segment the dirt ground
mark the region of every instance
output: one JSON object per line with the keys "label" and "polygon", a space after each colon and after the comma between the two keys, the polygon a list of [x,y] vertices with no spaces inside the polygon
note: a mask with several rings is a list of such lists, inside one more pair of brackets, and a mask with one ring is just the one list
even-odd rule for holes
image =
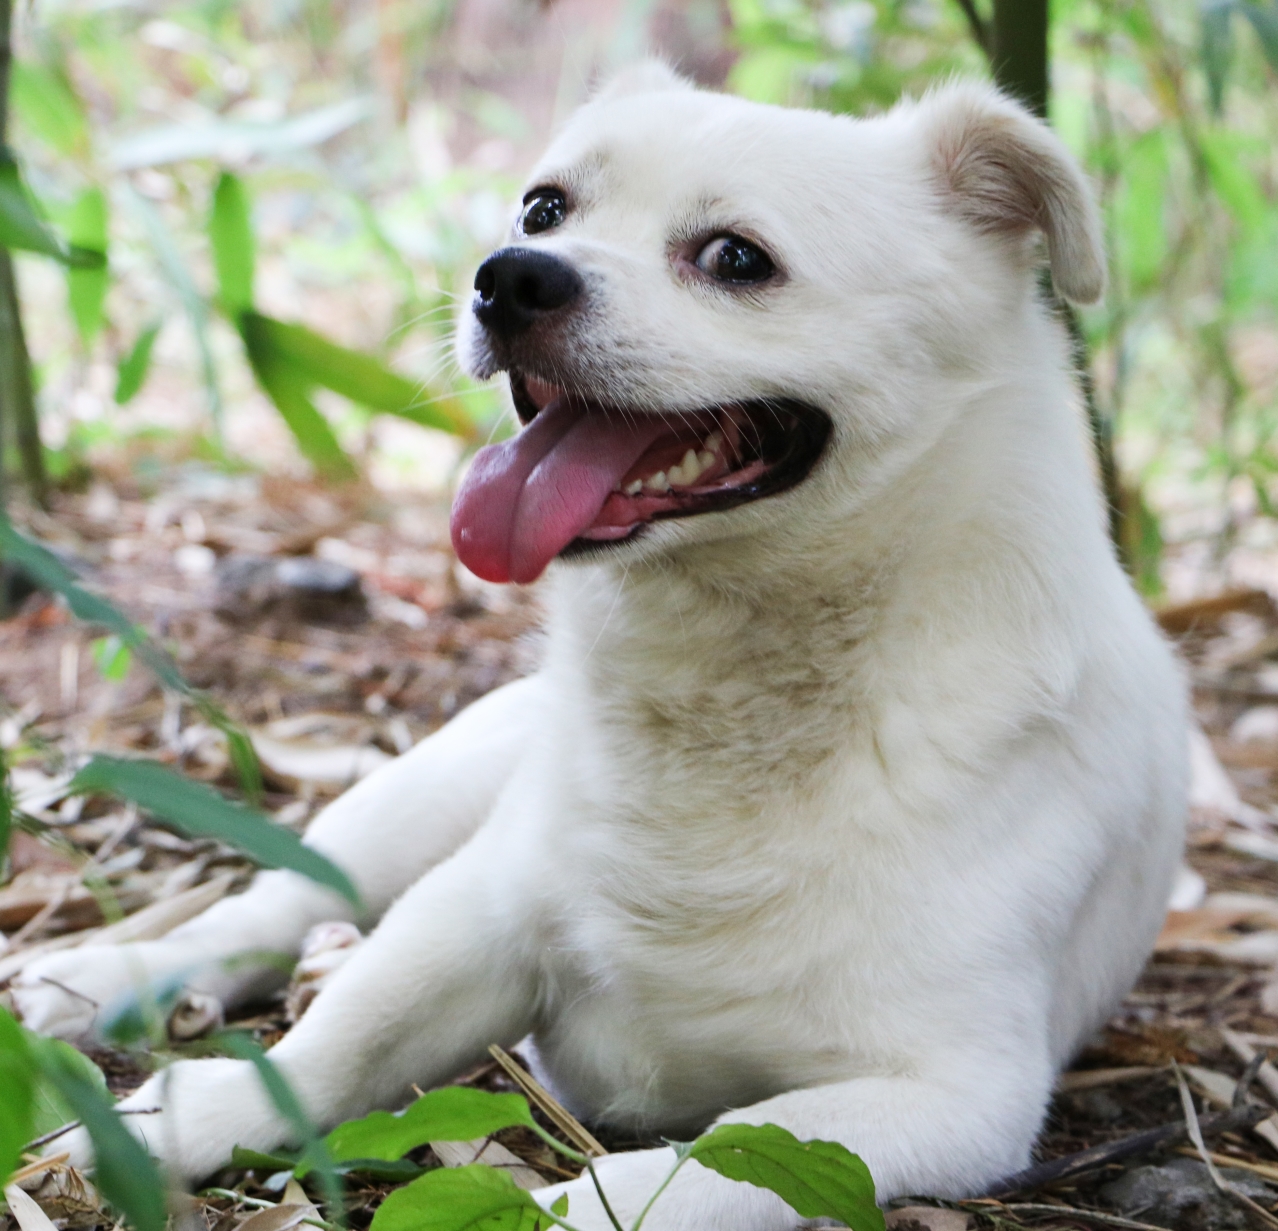
{"label": "dirt ground", "polygon": [[[530,669],[536,658],[537,604],[531,592],[479,584],[458,569],[448,547],[446,509],[441,500],[362,488],[339,494],[296,480],[267,480],[191,466],[146,491],[128,476],[102,477],[86,493],[59,496],[52,514],[32,514],[26,524],[173,652],[190,682],[207,691],[254,735],[267,780],[266,809],[297,830],[352,780],[415,743],[485,691]],[[1190,666],[1204,738],[1195,753],[1194,812],[1185,873],[1156,954],[1120,1011],[1060,1082],[1037,1153],[1040,1164],[1094,1151],[1060,1179],[1033,1176],[999,1198],[949,1211],[915,1204],[892,1221],[948,1231],[971,1225],[1172,1227],[1181,1231],[1278,1226],[1278,1121],[1244,1113],[1257,1102],[1278,1108],[1278,1071],[1265,1063],[1244,1095],[1235,1128],[1219,1131],[1250,1053],[1278,1047],[1278,609],[1264,592],[1240,590],[1163,610],[1160,617]],[[113,802],[65,797],[66,775],[89,750],[146,753],[231,790],[236,786],[222,737],[189,706],[165,695],[140,663],[124,664],[99,632],[76,622],[59,602],[33,593],[0,628],[0,742],[9,757],[19,804],[37,824],[15,835],[6,883],[0,884],[0,988],[30,952],[79,943],[116,918],[193,894],[235,891],[252,873],[247,861],[213,841],[190,840]],[[228,1170],[190,1215],[210,1231],[230,1231],[279,1196],[264,1173]],[[1125,1143],[1137,1133],[1186,1120],[1174,1062],[1187,1082],[1227,1192],[1218,1191],[1185,1134],[1132,1155]],[[62,1227],[111,1225],[91,1197],[55,1196],[49,1181],[36,1196]],[[91,1050],[117,1094],[136,1087],[155,1058],[101,1047]],[[364,1228],[390,1185],[354,1175],[347,1184],[350,1224]],[[537,1138],[513,1130],[499,1142],[548,1179],[565,1174]],[[285,995],[238,1018],[269,1045],[289,1026]],[[492,1088],[514,1088],[494,1062],[465,1079]],[[173,1028],[198,1037],[198,1014]]]}

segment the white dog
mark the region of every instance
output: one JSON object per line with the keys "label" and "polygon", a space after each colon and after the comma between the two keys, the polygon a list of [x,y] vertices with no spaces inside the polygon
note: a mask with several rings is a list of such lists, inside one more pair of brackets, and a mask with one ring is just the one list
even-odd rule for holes
{"label": "white dog", "polygon": [[[1040,236],[1059,292],[1081,302],[1101,294],[1104,266],[1097,215],[1081,174],[1049,130],[991,88],[955,84],[867,121],[775,108],[699,91],[652,65],[629,73],[575,115],[537,168],[511,243],[481,267],[460,348],[476,376],[508,371],[524,431],[478,455],[454,508],[458,555],[487,579],[529,581],[551,565],[543,668],[496,692],[334,803],[307,838],[349,872],[378,928],[271,1054],[321,1126],[396,1104],[532,1033],[545,1079],[584,1120],[683,1138],[717,1121],[775,1122],[802,1138],[837,1139],[867,1160],[882,1200],[904,1193],[971,1195],[1026,1164],[1057,1072],[1130,988],[1159,928],[1182,841],[1187,710],[1180,673],[1108,546],[1063,329],[1036,289]],[[161,941],[118,949],[87,948],[33,962],[14,989],[22,1015],[34,1028],[76,1033],[143,968],[154,978],[200,968],[192,983],[231,1002],[252,994],[263,973],[223,964],[242,950],[294,949],[311,926],[346,910],[332,894],[293,874],[272,872]],[[233,1146],[278,1148],[289,1134],[245,1062],[181,1061],[127,1102],[163,1112],[127,1118],[154,1152],[190,1179],[226,1164]],[[782,1231],[796,1215],[769,1193],[690,1166],[651,1213],[650,1227]],[[668,1148],[608,1156],[600,1172],[619,1214],[631,1217],[670,1166]],[[571,1219],[582,1228],[607,1225],[589,1184],[571,1183]]]}

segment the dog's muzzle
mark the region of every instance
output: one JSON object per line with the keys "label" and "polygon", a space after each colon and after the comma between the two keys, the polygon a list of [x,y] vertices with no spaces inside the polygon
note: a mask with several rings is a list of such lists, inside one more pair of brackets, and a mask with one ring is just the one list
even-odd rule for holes
{"label": "dog's muzzle", "polygon": [[563,259],[517,245],[498,250],[480,266],[475,278],[474,316],[489,334],[500,340],[509,341],[529,331],[534,325],[567,308],[580,298],[584,288],[580,275]]}

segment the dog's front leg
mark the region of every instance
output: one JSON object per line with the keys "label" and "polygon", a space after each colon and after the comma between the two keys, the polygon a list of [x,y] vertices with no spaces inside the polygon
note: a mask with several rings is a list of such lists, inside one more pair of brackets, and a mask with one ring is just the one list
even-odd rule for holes
{"label": "dog's front leg", "polygon": [[[375,922],[393,901],[429,869],[463,845],[479,828],[541,723],[542,681],[534,677],[508,685],[477,701],[444,728],[355,786],[319,813],[304,839],[346,871],[359,890],[366,922]],[[245,960],[245,954],[296,955],[309,928],[323,921],[352,918],[352,906],[333,892],[290,871],[260,872],[246,892],[226,899],[157,941],[121,946],[88,946],[34,960],[13,982],[14,1000],[25,1022],[37,1031],[73,1038],[90,1031],[129,991],[174,980],[217,997],[230,1008],[280,983],[281,962]]]}
{"label": "dog's front leg", "polygon": [[[955,1072],[914,1077],[872,1077],[790,1092],[721,1117],[718,1123],[776,1124],[803,1140],[836,1140],[863,1158],[874,1177],[879,1203],[907,1193],[955,1198],[980,1195],[994,1182],[1026,1165],[1052,1078],[1047,1062],[1016,1072],[997,1057],[955,1057]],[[644,1220],[645,1231],[791,1231],[804,1221],[771,1191],[724,1178],[693,1161],[686,1162]],[[602,1186],[624,1228],[630,1226],[676,1162],[671,1149],[654,1149],[606,1156],[595,1164]],[[588,1178],[538,1191],[535,1195],[546,1206],[565,1192],[569,1197],[567,1220],[582,1231],[609,1231],[611,1225]]]}
{"label": "dog's front leg", "polygon": [[[413,1083],[430,1088],[479,1061],[491,1043],[513,1044],[531,1029],[536,1001],[538,954],[532,896],[521,887],[530,861],[517,853],[518,841],[483,832],[459,854],[427,875],[390,910],[380,926],[323,990],[294,1029],[269,1053],[316,1124],[323,1129],[379,1106],[398,1106],[410,1097]],[[245,1061],[219,1059],[176,1062],[120,1105],[125,1123],[184,1180],[195,1181],[227,1163],[235,1145],[266,1151],[295,1143],[290,1127],[267,1098],[255,1069]],[[79,1129],[74,1137],[56,1144],[82,1166],[90,1163],[91,1147]]]}

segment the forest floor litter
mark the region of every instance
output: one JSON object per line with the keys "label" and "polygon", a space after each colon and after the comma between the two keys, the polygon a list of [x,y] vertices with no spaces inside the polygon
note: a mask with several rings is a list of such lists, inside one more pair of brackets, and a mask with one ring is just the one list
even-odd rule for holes
{"label": "forest floor litter", "polygon": [[[538,610],[534,593],[470,580],[451,555],[444,501],[353,486],[348,491],[187,466],[150,491],[119,474],[19,520],[169,649],[192,685],[206,690],[251,734],[265,773],[267,811],[297,831],[345,787],[411,746],[480,695],[535,665]],[[1059,1082],[1032,1169],[1005,1192],[978,1202],[938,1203],[921,1194],[889,1214],[892,1231],[963,1231],[963,1227],[1165,1227],[1180,1231],[1278,1227],[1278,1070],[1266,1058],[1278,1054],[1278,604],[1262,589],[1235,589],[1162,609],[1159,617],[1189,666],[1202,734],[1193,751],[1194,800],[1186,863],[1164,931],[1136,989]],[[214,840],[190,840],[120,804],[65,794],[70,775],[90,752],[147,754],[232,791],[237,783],[223,737],[97,630],[78,623],[58,600],[33,592],[0,628],[0,744],[10,761],[18,806],[40,825],[13,833],[7,881],[0,884],[0,988],[33,953],[80,944],[156,937],[248,882],[252,865]],[[296,1181],[228,1169],[178,1217],[187,1231],[288,1231],[316,1213]],[[91,1188],[58,1163],[32,1162],[0,1231],[112,1226]],[[360,937],[349,924],[314,934],[286,992],[231,1019],[267,1045],[277,1041]],[[518,1183],[564,1179],[563,1162],[528,1130],[508,1130],[493,1142],[415,1152],[422,1166],[483,1162],[510,1168]],[[188,1052],[222,1022],[219,1005],[183,1000],[169,1020],[170,1047]],[[97,1046],[85,1047],[117,1095],[137,1088],[155,1056]],[[348,1222],[361,1231],[393,1183],[347,1177]],[[463,1079],[491,1090],[520,1088],[496,1058]],[[1164,1126],[1159,1147],[1131,1152]],[[21,597],[22,578],[2,580]],[[1202,1126],[1202,1149],[1186,1130]],[[638,1144],[603,1138],[608,1149]],[[1189,1115],[1179,1082],[1192,1091]]]}

